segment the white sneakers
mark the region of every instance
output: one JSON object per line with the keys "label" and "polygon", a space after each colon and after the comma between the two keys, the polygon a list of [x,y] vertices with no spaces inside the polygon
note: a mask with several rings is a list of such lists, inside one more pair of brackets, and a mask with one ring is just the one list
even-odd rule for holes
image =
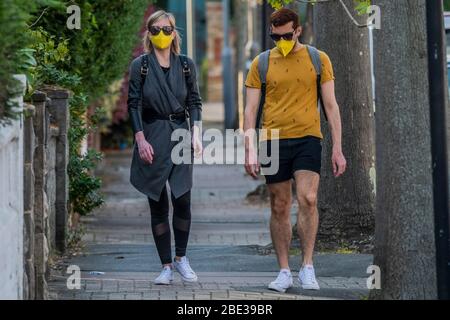
{"label": "white sneakers", "polygon": [[[310,265],[306,265],[301,268],[298,276],[298,280],[302,288],[306,290],[319,290],[320,288],[315,276],[314,266]],[[274,290],[278,292],[284,293],[293,286],[293,282],[291,273],[289,269],[282,269],[279,274],[275,281],[271,282],[268,287],[270,290]]]}
{"label": "white sneakers", "polygon": [[291,273],[289,269],[282,269],[279,274],[275,281],[271,282],[268,287],[270,290],[274,290],[283,293],[285,293],[287,289],[291,288],[293,285],[293,281]]}
{"label": "white sneakers", "polygon": [[154,280],[154,284],[159,285],[169,285],[172,283],[173,279],[173,271],[171,267],[169,266],[165,266],[158,277]]}
{"label": "white sneakers", "polygon": [[[298,276],[298,280],[302,288],[306,290],[319,290],[320,288],[315,276],[314,266],[310,265],[306,265],[300,268]],[[270,283],[268,287],[270,290],[274,290],[278,292],[284,293],[293,286],[293,278],[289,269],[282,269],[275,280]],[[197,282],[198,278],[196,274],[190,266],[189,261],[186,257],[182,257],[180,261],[174,260],[173,265],[177,272],[180,273],[182,280],[186,282]],[[173,273],[173,269],[169,266],[165,266],[158,277],[154,281],[155,284],[160,285],[170,285],[173,281],[174,278]]]}
{"label": "white sneakers", "polygon": [[189,261],[186,257],[182,257],[178,262],[175,258],[173,264],[175,268],[180,274],[182,278],[183,281],[190,282],[197,282],[198,278],[196,274],[192,269],[190,266]]}
{"label": "white sneakers", "polygon": [[[182,257],[179,261],[174,260],[173,265],[175,269],[179,272],[183,281],[188,282],[197,282],[198,278],[196,274],[190,266],[189,261],[186,257]],[[173,269],[169,266],[165,266],[158,277],[154,280],[154,284],[159,285],[170,285],[173,281],[174,278],[173,273]]]}
{"label": "white sneakers", "polygon": [[299,282],[303,289],[310,290],[319,290],[320,288],[315,276],[314,266],[310,265],[304,265],[300,270],[298,277]]}

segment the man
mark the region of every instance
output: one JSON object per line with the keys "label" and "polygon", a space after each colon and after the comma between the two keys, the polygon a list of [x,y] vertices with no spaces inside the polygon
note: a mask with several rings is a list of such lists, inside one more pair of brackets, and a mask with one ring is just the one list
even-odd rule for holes
{"label": "man", "polygon": [[[293,285],[288,259],[292,232],[290,217],[292,185],[291,179],[294,179],[296,186],[296,197],[299,205],[297,225],[302,248],[303,259],[298,278],[303,289],[319,290],[319,286],[316,280],[313,264],[313,254],[318,225],[317,197],[321,167],[322,137],[320,125],[320,111],[318,107],[317,76],[307,47],[298,41],[302,31],[297,13],[285,7],[271,14],[271,36],[277,46],[270,51],[266,85],[266,97],[263,115],[262,128],[269,131],[268,137],[262,137],[270,155],[279,154],[279,171],[274,175],[265,175],[270,197],[271,209],[270,231],[281,271],[276,279],[269,284],[269,289],[284,292]],[[328,121],[333,141],[332,164],[335,178],[341,176],[347,168],[341,145],[341,122],[338,105],[335,98],[333,69],[329,58],[324,52],[319,51],[322,65],[321,82],[322,101]],[[254,131],[261,94],[261,83],[258,68],[258,56],[253,61],[245,83],[247,88],[247,100],[245,114],[244,129],[246,136],[246,171],[255,178],[260,170],[254,145]],[[279,150],[271,150],[271,137],[270,132],[273,128],[279,130]],[[264,175],[264,164],[261,171]]]}

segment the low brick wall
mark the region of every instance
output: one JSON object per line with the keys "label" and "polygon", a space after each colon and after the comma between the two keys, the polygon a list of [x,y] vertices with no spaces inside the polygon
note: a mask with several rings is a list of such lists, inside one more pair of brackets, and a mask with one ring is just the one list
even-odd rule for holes
{"label": "low brick wall", "polygon": [[[67,170],[69,155],[68,131],[69,127],[69,102],[70,94],[66,89],[50,88],[36,92],[32,96],[32,104],[23,104],[23,97],[16,98],[20,111],[24,111],[18,119],[0,123],[0,299],[48,299],[47,280],[49,276],[49,256],[55,251],[63,252],[66,247],[68,220],[68,190],[69,184]],[[25,90],[25,76],[18,76],[22,83]]]}
{"label": "low brick wall", "polygon": [[49,275],[48,262],[50,254],[55,251],[64,252],[66,245],[68,214],[68,184],[67,167],[69,159],[68,138],[69,118],[68,91],[61,89],[47,89],[49,90],[35,92],[32,97],[32,105],[26,106],[24,126],[24,216],[25,260],[24,258],[25,272],[24,299],[48,299],[47,279]]}

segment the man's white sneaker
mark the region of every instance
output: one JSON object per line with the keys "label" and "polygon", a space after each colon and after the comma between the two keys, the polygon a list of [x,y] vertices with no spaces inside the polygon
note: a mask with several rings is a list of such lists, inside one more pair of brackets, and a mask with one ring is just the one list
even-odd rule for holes
{"label": "man's white sneaker", "polygon": [[173,271],[171,267],[169,266],[165,266],[167,267],[164,267],[159,276],[154,280],[154,284],[159,285],[169,285],[172,283],[173,279]]}
{"label": "man's white sneaker", "polygon": [[319,290],[320,288],[315,276],[314,266],[310,265],[304,265],[300,270],[298,278],[299,282],[303,289],[310,290]]}
{"label": "man's white sneaker", "polygon": [[293,281],[292,276],[289,270],[285,269],[282,269],[279,274],[277,278],[269,284],[268,288],[271,290],[274,290],[279,292],[284,293],[290,288],[293,286]]}
{"label": "man's white sneaker", "polygon": [[173,264],[175,268],[180,274],[182,278],[183,281],[190,282],[197,282],[198,278],[196,274],[192,269],[190,266],[189,261],[186,257],[182,257],[178,262],[175,258]]}

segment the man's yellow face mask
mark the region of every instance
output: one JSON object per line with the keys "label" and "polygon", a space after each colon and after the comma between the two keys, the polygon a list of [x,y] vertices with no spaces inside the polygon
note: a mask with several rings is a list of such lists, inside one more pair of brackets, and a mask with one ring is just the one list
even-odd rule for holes
{"label": "man's yellow face mask", "polygon": [[296,44],[295,31],[290,32],[283,34],[270,32],[270,36],[274,42],[275,42],[276,46],[283,56],[285,57],[292,51]]}
{"label": "man's yellow face mask", "polygon": [[295,45],[295,41],[293,40],[286,40],[282,39],[278,41],[277,40],[276,45],[277,47],[284,57],[285,57],[291,52]]}

